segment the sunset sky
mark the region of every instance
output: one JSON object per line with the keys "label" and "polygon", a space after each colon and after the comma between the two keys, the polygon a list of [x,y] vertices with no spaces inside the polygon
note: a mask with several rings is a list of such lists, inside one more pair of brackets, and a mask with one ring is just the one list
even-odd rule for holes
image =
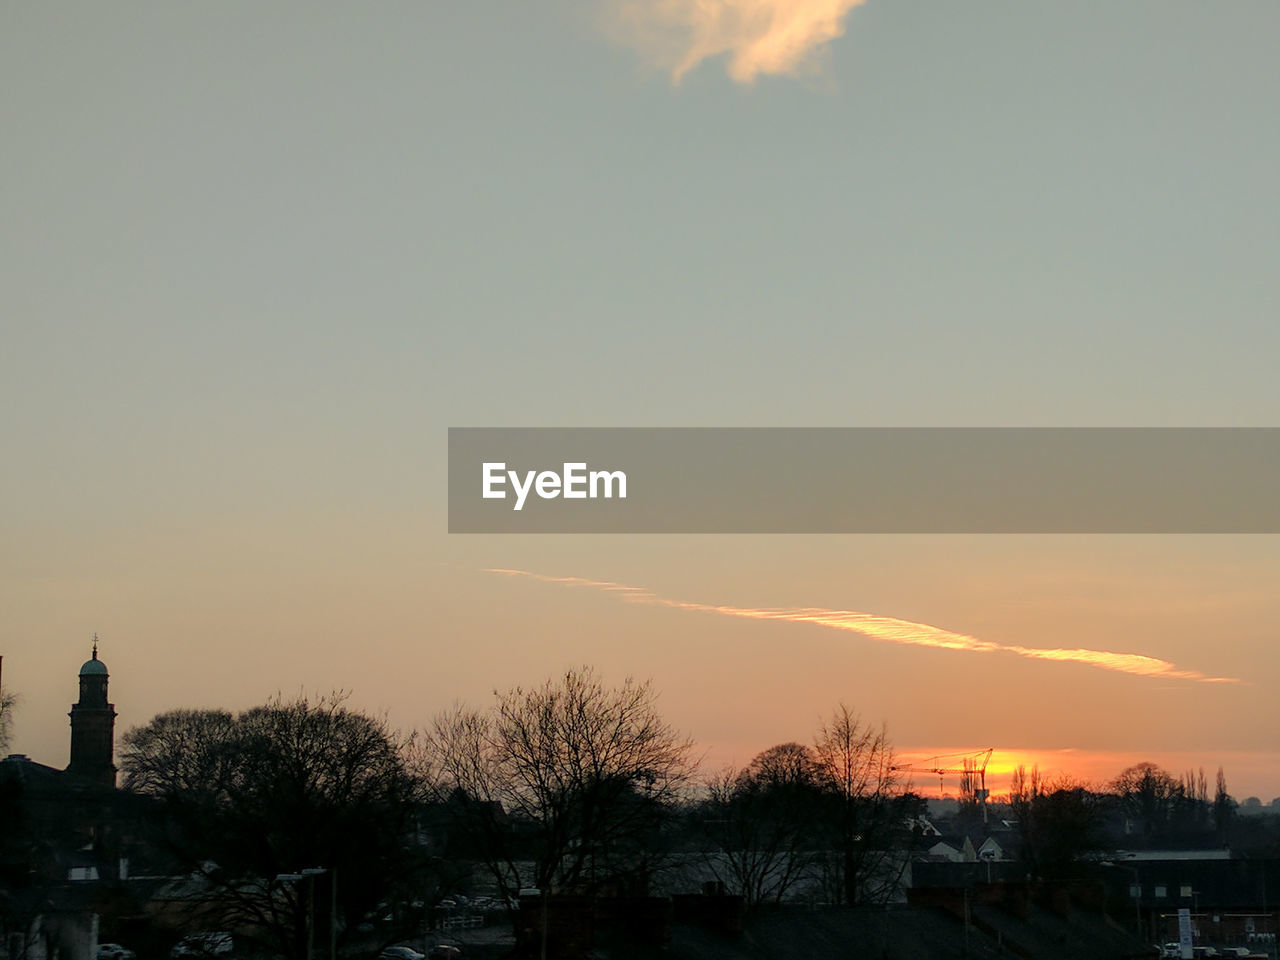
{"label": "sunset sky", "polygon": [[0,16],[0,643],[4,687],[21,695],[11,750],[64,767],[77,672],[98,633],[122,731],[176,706],[249,707],[278,692],[351,690],[353,702],[410,729],[441,709],[590,662],[606,679],[653,678],[665,716],[697,741],[708,770],[812,733],[841,700],[888,732],[905,759],[995,747],[988,786],[1003,793],[1012,764],[1032,763],[1101,783],[1138,760],[1225,774],[1235,796],[1280,796],[1280,539],[1275,536],[448,536],[445,527],[448,426],[1280,426],[1280,125],[1280,7],[1273,0],[943,4],[921,0],[592,0],[170,4],[4,4]]}

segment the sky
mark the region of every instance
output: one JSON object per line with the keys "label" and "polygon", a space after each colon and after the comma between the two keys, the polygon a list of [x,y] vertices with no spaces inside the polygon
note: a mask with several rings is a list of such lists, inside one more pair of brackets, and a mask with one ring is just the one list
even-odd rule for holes
{"label": "sky", "polygon": [[[445,528],[448,426],[1278,426],[1280,211],[1280,8],[1270,0],[935,4],[917,0],[545,0],[539,3],[126,3],[5,4],[0,10],[0,505],[0,642],[4,688],[20,695],[11,750],[63,767],[77,671],[98,634],[121,732],[175,706],[250,707],[278,692],[351,690],[352,702],[410,730],[448,707],[592,663],[607,681],[651,677],[665,716],[694,739],[708,770],[812,734],[841,701],[887,731],[904,759],[994,747],[989,786],[1004,791],[1010,766],[1030,762],[1101,784],[1137,760],[1224,772],[1233,795],[1279,796],[1280,543],[1275,536],[450,536]],[[1045,649],[1128,655],[1052,658]]]}

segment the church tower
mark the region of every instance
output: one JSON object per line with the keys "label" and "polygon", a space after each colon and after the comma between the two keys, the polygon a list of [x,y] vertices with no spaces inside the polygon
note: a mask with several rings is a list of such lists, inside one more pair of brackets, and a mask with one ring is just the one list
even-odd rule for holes
{"label": "church tower", "polygon": [[113,764],[115,706],[108,702],[108,672],[106,666],[97,656],[97,638],[95,634],[92,658],[81,667],[79,674],[80,700],[73,705],[70,713],[71,733],[70,762],[67,772],[92,781],[101,786],[115,788],[117,767]]}

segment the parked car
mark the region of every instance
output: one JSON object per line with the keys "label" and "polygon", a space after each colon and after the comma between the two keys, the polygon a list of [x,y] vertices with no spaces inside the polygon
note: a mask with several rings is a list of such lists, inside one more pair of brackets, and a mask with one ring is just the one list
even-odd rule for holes
{"label": "parked car", "polygon": [[425,955],[412,948],[404,945],[386,947],[379,955],[379,960],[425,960]]}
{"label": "parked car", "polygon": [[233,940],[231,934],[226,932],[203,932],[188,935],[175,945],[170,952],[171,958],[197,957],[209,957],[230,954],[233,949]]}
{"label": "parked car", "polygon": [[97,960],[136,960],[136,956],[135,952],[116,943],[103,943],[98,945],[97,954]]}

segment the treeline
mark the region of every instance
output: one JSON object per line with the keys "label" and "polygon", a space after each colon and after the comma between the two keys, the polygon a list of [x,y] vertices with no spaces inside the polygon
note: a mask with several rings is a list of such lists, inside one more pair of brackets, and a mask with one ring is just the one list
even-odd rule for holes
{"label": "treeline", "polygon": [[[586,667],[537,686],[498,692],[487,707],[455,706],[412,735],[397,734],[384,720],[353,709],[343,695],[275,701],[236,715],[220,710],[176,710],[125,733],[119,750],[124,789],[146,802],[164,853],[215,893],[224,926],[262,931],[265,946],[280,954],[295,953],[300,911],[314,910],[317,877],[325,877],[344,939],[376,920],[388,939],[398,939],[420,925],[431,902],[459,887],[479,863],[504,903],[532,890],[562,894],[644,894],[659,876],[683,869],[698,890],[707,882],[754,905],[782,902],[797,884],[819,878],[827,899],[848,905],[889,896],[926,805],[901,787],[886,730],[865,725],[849,708],[838,707],[809,744],[788,743],[766,750],[744,767],[700,777],[691,740],[662,719],[652,684],[629,679],[611,687]],[[306,866],[322,870],[300,885]]]}
{"label": "treeline", "polygon": [[[145,799],[166,852],[217,892],[224,924],[259,930],[274,953],[294,954],[302,911],[315,910],[316,887],[297,882],[303,867],[321,868],[345,940],[376,918],[388,942],[418,929],[435,900],[457,890],[478,863],[505,902],[531,890],[561,894],[640,894],[650,890],[656,877],[680,870],[756,906],[782,902],[804,885],[827,903],[877,903],[891,896],[908,861],[935,841],[925,801],[907,788],[885,729],[868,725],[843,704],[815,732],[812,743],[784,743],[764,751],[742,768],[699,774],[692,741],[662,719],[651,684],[629,680],[611,687],[587,667],[534,687],[497,692],[488,707],[454,706],[412,736],[395,733],[384,720],[353,709],[342,695],[275,701],[237,715],[217,710],[181,710],[164,713],[123,736],[120,754],[125,790]],[[1227,843],[1238,820],[1221,771],[1211,795],[1202,773],[1176,778],[1152,764],[1138,764],[1102,790],[1020,769],[1006,804],[984,809],[971,797],[947,828],[967,833],[1002,828],[1017,838],[1014,852],[1035,875],[1062,874],[1115,846],[1187,840]],[[1258,848],[1277,847],[1273,827],[1264,823]]]}
{"label": "treeline", "polygon": [[1033,874],[1069,872],[1071,865],[1089,861],[1094,855],[1113,849],[1237,847],[1238,852],[1269,856],[1280,855],[1280,819],[1250,823],[1239,818],[1237,802],[1228,794],[1225,773],[1219,767],[1212,795],[1203,770],[1189,771],[1179,778],[1149,761],[1130,766],[1101,789],[1093,788],[1065,775],[1049,778],[1020,766],[1013,774],[1007,804],[1000,804],[998,815],[1008,815],[1018,842],[1015,852]]}

